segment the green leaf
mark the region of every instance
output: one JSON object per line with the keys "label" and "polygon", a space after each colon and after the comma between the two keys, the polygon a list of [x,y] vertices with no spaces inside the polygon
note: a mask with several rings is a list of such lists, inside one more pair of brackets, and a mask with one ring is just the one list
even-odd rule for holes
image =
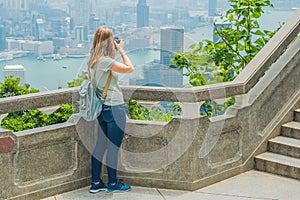
{"label": "green leaf", "polygon": [[234,21],[234,17],[233,14],[231,14],[228,16],[228,20],[231,22]]}
{"label": "green leaf", "polygon": [[254,33],[255,35],[264,36],[265,36],[265,33],[260,30],[256,30]]}

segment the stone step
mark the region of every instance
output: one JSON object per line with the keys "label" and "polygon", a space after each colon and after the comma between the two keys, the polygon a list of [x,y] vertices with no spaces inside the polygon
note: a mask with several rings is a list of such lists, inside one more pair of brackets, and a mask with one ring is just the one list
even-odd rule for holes
{"label": "stone step", "polygon": [[294,121],[290,122],[289,122],[283,125],[282,126],[281,134],[284,136],[293,138],[300,139],[300,122]]}
{"label": "stone step", "polygon": [[300,122],[300,109],[296,109],[294,112],[294,121]]}
{"label": "stone step", "polygon": [[300,159],[300,140],[298,139],[291,138],[287,137],[279,136],[270,140],[269,139],[268,147],[268,151],[296,158]]}
{"label": "stone step", "polygon": [[269,152],[268,152],[255,156],[255,168],[258,170],[271,173],[288,177],[300,180],[300,159],[282,155]]}

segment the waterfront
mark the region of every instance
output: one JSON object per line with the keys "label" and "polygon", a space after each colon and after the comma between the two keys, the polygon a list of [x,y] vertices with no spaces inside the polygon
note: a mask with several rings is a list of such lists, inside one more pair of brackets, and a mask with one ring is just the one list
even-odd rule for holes
{"label": "waterfront", "polygon": [[[3,69],[5,65],[12,64],[22,64],[25,68],[25,81],[33,87],[42,91],[47,90],[53,90],[59,88],[67,88],[67,82],[71,81],[80,74],[83,67],[86,66],[87,58],[64,58],[61,60],[54,60],[51,58],[47,58],[44,60],[37,60],[37,58],[32,56],[26,56],[7,61],[0,61],[0,80],[2,83],[4,79],[3,74]],[[135,72],[132,74],[119,76],[122,84],[128,84],[129,78],[136,77],[142,78],[142,65],[144,64],[160,58],[160,52],[156,50],[144,50],[140,49],[135,51],[127,52],[136,68]],[[265,14],[260,19],[262,29],[273,30],[279,26],[279,24],[287,20],[295,11],[291,10],[277,11],[272,11],[267,10]],[[213,27],[210,25],[205,25],[197,28],[190,32],[185,34],[185,51],[190,44],[195,43],[205,39],[212,39]]]}
{"label": "waterfront", "polygon": [[[41,91],[58,89],[59,88],[67,88],[67,82],[71,81],[79,75],[84,67],[86,67],[88,57],[80,58],[64,58],[60,60],[47,59],[41,60],[37,60],[37,58],[32,56],[27,56],[25,57],[16,58],[12,60],[4,61],[0,62],[0,80],[2,83],[4,79],[3,74],[3,68],[7,65],[11,65],[20,64],[25,67],[25,82],[30,84],[33,87]],[[132,60],[135,66],[139,66],[143,64],[151,61],[155,58],[159,59],[159,51],[149,50],[142,50],[138,51],[127,52]],[[120,78],[123,79],[127,78],[127,75]]]}

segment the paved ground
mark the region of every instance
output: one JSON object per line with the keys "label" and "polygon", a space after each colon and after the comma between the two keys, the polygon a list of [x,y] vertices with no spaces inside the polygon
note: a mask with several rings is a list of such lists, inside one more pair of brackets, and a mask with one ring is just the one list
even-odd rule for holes
{"label": "paved ground", "polygon": [[234,177],[215,184],[198,190],[193,192],[185,191],[160,189],[154,188],[133,187],[132,191],[123,193],[113,193],[113,194],[103,191],[96,194],[90,194],[88,191],[89,187],[84,188],[45,199],[43,200],[88,200],[93,199],[116,200],[272,200],[300,200],[300,181],[266,173],[255,171],[253,170]]}

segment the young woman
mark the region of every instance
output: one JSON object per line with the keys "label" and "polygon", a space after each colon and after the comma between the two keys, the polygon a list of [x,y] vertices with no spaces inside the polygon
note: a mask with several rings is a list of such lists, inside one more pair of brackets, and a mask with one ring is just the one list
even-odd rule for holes
{"label": "young woman", "polygon": [[[117,177],[118,155],[119,149],[123,140],[126,122],[126,118],[125,107],[122,93],[118,81],[118,73],[128,73],[133,72],[134,68],[130,60],[124,50],[124,42],[116,43],[111,30],[105,27],[101,27],[95,32],[94,37],[93,45],[90,52],[90,56],[88,62],[88,66],[91,73],[92,73],[96,70],[94,79],[99,90],[103,91],[110,73],[112,74],[112,78],[103,107],[101,115],[97,118],[100,126],[99,129],[97,142],[92,157],[92,183],[90,189],[90,193],[95,193],[105,189],[109,192],[122,191],[129,191],[131,187],[121,182]],[[106,160],[106,164],[108,175],[108,184],[105,184],[100,177],[104,153],[107,149]],[[124,63],[117,62],[114,58],[118,50]]]}

